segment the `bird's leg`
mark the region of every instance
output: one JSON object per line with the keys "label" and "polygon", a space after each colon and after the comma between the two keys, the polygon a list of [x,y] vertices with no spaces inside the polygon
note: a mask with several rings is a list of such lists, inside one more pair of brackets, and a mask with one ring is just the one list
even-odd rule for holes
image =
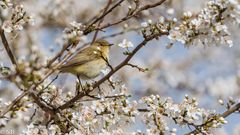
{"label": "bird's leg", "polygon": [[[81,76],[77,75],[78,80],[81,90],[84,91],[81,81],[80,77]],[[77,92],[78,95],[80,93],[80,89],[78,87]]]}
{"label": "bird's leg", "polygon": [[101,95],[102,97],[103,93],[101,89],[99,85],[98,87],[97,87],[100,95]]}

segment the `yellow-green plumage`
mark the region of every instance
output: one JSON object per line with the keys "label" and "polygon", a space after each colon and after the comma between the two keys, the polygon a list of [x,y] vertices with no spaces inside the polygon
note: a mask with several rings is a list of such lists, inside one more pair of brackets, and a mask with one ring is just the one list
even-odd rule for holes
{"label": "yellow-green plumage", "polygon": [[67,63],[60,67],[60,71],[63,72],[71,73],[78,76],[82,79],[92,79],[98,76],[101,72],[101,70],[105,69],[107,66],[107,62],[105,61],[109,59],[109,49],[111,44],[104,40],[99,40],[95,42],[90,46],[84,49],[79,52],[68,61]]}

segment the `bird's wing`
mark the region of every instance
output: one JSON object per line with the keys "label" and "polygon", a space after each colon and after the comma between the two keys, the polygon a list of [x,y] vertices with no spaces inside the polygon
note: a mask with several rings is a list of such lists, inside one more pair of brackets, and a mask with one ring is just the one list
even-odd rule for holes
{"label": "bird's wing", "polygon": [[79,52],[74,56],[65,64],[62,66],[60,67],[63,68],[75,66],[81,65],[93,60],[101,58],[101,54],[100,51],[93,47],[89,47]]}

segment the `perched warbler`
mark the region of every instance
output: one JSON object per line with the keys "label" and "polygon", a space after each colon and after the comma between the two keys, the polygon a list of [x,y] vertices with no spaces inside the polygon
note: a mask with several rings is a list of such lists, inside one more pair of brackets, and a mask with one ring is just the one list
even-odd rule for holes
{"label": "perched warbler", "polygon": [[107,63],[109,59],[109,51],[111,44],[105,40],[97,40],[90,46],[80,51],[75,55],[68,61],[63,65],[61,66],[59,70],[64,73],[71,73],[75,75],[80,79],[80,78],[84,80],[92,79],[98,76],[101,72],[101,70],[105,69],[107,67]]}

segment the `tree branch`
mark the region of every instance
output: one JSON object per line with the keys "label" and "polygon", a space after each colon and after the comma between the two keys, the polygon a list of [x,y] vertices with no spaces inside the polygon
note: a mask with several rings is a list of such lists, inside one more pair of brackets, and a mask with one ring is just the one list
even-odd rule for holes
{"label": "tree branch", "polygon": [[[103,15],[107,12],[108,9],[112,2],[112,0],[109,0],[106,6],[103,11]],[[97,37],[97,35],[99,31],[100,30],[96,30],[92,40],[92,44],[91,42],[92,45],[95,41]],[[103,21],[105,16],[104,16],[100,19],[98,24],[97,27],[99,27]]]}
{"label": "tree branch", "polygon": [[125,21],[130,19],[131,18],[135,16],[141,12],[148,9],[156,7],[160,5],[166,1],[167,0],[162,0],[158,2],[153,4],[146,5],[142,7],[137,10],[132,14],[128,15],[124,17],[118,21],[111,23],[105,25],[99,28],[96,28],[100,30],[111,26],[119,24]]}
{"label": "tree branch", "polygon": [[240,108],[240,103],[237,103],[236,105],[224,112],[221,116],[225,118],[229,116],[231,114],[239,110]]}
{"label": "tree branch", "polygon": [[18,65],[16,59],[11,50],[8,42],[4,33],[4,30],[0,28],[0,34],[2,42],[9,57],[16,70],[17,73],[20,73],[20,71],[18,67]]}
{"label": "tree branch", "polygon": [[16,98],[12,101],[11,100],[11,104],[6,107],[2,113],[1,111],[0,118],[3,118],[5,114],[7,114],[14,106],[15,105],[17,104],[19,100],[20,100],[29,93],[26,91],[22,93]]}
{"label": "tree branch", "polygon": [[91,32],[93,31],[90,30],[89,32],[89,28],[99,21],[104,17],[110,13],[117,7],[121,5],[121,3],[125,1],[126,0],[121,0],[118,2],[111,8],[99,17],[95,19],[92,23],[87,26],[84,32],[84,35],[86,35]]}
{"label": "tree branch", "polygon": [[[240,103],[238,103],[232,107],[220,115],[220,117],[226,118],[227,117],[233,113],[239,110],[240,108]],[[185,135],[189,135],[194,134],[201,133],[201,130],[200,132],[199,127],[201,127],[208,124],[209,123],[213,121],[208,121],[204,123],[199,126],[196,127],[196,129],[190,132],[185,134]]]}

